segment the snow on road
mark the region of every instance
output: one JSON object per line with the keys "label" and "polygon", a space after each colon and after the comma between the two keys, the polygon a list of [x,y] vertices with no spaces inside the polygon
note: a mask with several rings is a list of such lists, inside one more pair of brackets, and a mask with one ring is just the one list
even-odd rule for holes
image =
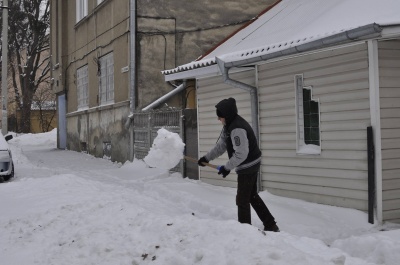
{"label": "snow on road", "polygon": [[[16,168],[16,178],[10,182],[0,184],[0,265],[25,264],[56,265],[103,264],[161,264],[165,265],[196,264],[380,264],[396,265],[400,259],[400,225],[391,224],[382,226],[367,224],[367,214],[355,210],[309,203],[302,201],[275,196],[264,191],[260,195],[275,215],[282,232],[264,234],[258,230],[263,226],[254,213],[253,226],[240,224],[236,220],[235,189],[208,185],[199,181],[184,179],[177,173],[171,174],[162,169],[150,168],[142,161],[128,162],[122,165],[81,153],[56,149],[56,131],[48,133],[19,135],[10,141]],[[381,233],[381,229],[390,230]]]}

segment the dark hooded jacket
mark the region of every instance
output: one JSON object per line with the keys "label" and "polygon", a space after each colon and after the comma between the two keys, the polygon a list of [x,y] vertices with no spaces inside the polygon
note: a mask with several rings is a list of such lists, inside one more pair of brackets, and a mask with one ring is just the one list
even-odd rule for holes
{"label": "dark hooded jacket", "polygon": [[261,159],[261,152],[258,146],[257,139],[249,123],[240,116],[237,109],[235,98],[229,98],[221,101],[215,106],[216,108],[217,116],[225,118],[226,124],[222,131],[221,136],[216,145],[206,156],[209,161],[214,159],[227,151],[229,159],[230,159],[225,166],[226,170],[231,170],[235,167],[238,174],[252,173],[259,170]]}

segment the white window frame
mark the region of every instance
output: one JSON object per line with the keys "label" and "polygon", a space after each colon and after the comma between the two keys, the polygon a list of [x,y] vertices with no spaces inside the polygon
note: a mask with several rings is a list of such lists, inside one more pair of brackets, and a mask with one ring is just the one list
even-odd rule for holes
{"label": "white window frame", "polygon": [[88,68],[88,64],[77,69],[76,79],[77,87],[77,94],[78,110],[87,109],[89,105],[89,90],[88,92],[89,87]]}
{"label": "white window frame", "polygon": [[80,21],[88,15],[88,0],[76,0],[76,22],[78,22]]}
{"label": "white window frame", "polygon": [[320,123],[320,108],[319,99],[313,98],[312,93],[312,86],[304,86],[303,77],[302,73],[297,75],[295,75],[294,82],[296,94],[295,98],[296,102],[296,146],[297,144],[296,150],[297,154],[314,155],[321,154],[321,133],[319,130],[319,145],[310,144],[306,144],[305,141],[304,116],[303,95],[303,89],[309,89],[311,93],[311,100],[318,102],[319,120],[319,129],[321,128]]}
{"label": "white window frame", "polygon": [[114,103],[114,65],[113,52],[111,52],[99,58],[99,65],[100,69],[99,74],[99,91],[100,105],[102,105]]}

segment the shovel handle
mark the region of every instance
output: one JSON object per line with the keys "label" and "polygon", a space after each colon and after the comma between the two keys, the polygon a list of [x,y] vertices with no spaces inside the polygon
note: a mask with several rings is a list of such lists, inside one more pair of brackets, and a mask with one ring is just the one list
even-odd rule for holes
{"label": "shovel handle", "polygon": [[[198,160],[196,159],[185,155],[184,158],[186,160],[191,162],[198,163]],[[218,166],[213,164],[203,162],[204,165],[215,169],[218,169]]]}

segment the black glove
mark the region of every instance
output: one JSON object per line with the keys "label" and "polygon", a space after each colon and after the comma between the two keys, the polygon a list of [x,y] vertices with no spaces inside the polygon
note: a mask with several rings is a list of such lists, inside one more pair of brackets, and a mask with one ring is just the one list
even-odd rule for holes
{"label": "black glove", "polygon": [[201,163],[208,163],[209,162],[205,157],[204,155],[203,157],[201,157],[198,161],[198,165],[204,167],[205,165]]}
{"label": "black glove", "polygon": [[219,170],[218,174],[221,175],[221,173],[224,179],[227,175],[231,174],[230,173],[230,170],[226,170],[224,166],[221,166],[218,168]]}

